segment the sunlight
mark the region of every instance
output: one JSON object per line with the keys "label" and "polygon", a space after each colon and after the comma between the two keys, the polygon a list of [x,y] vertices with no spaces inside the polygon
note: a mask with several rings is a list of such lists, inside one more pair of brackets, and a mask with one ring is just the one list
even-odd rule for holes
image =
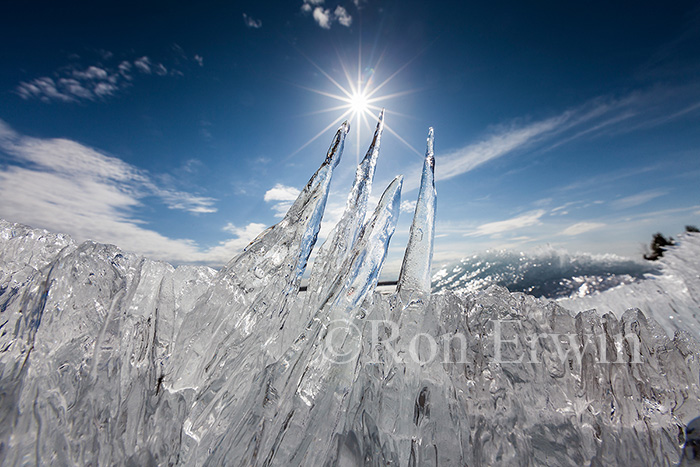
{"label": "sunlight", "polygon": [[369,111],[369,103],[367,97],[364,92],[360,91],[354,93],[350,101],[351,108],[355,114],[364,115],[364,113]]}
{"label": "sunlight", "polygon": [[[411,60],[393,72],[383,81],[375,86],[374,79],[376,70],[372,67],[363,68],[361,60],[358,55],[357,74],[352,76],[346,63],[341,60],[340,64],[347,84],[342,84],[303,53],[299,51],[329,82],[339,90],[340,94],[298,85],[302,89],[327,97],[336,101],[334,105],[312,112],[307,115],[329,112],[339,112],[340,114],[333,122],[292,153],[289,157],[297,153],[310,144],[332,127],[344,119],[348,119],[357,139],[356,158],[359,163],[361,144],[363,131],[373,132],[372,127],[369,122],[375,121],[377,115],[382,109],[384,101],[416,92],[418,90],[409,90],[391,93],[380,94],[379,91],[407,67]],[[395,136],[414,153],[420,157],[424,155],[396,133],[385,120],[384,126],[391,134]],[[387,114],[402,115],[387,110]]]}

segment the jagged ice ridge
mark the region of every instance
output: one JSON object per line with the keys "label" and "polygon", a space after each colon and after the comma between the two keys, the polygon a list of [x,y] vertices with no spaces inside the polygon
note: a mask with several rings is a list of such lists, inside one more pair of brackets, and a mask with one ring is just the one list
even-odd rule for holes
{"label": "jagged ice ridge", "polygon": [[[0,220],[0,464],[126,465],[672,465],[679,462],[686,424],[700,412],[698,345],[695,326],[676,327],[672,339],[654,319],[665,301],[648,301],[646,309],[604,314],[591,310],[574,314],[557,303],[497,287],[466,293],[431,293],[430,277],[437,196],[435,191],[433,133],[430,129],[418,198],[396,293],[384,295],[374,291],[400,211],[401,176],[388,185],[373,213],[364,222],[383,130],[383,112],[366,156],[359,164],[344,214],[317,255],[305,294],[298,287],[318,234],[334,168],[338,165],[349,126],[344,122],[335,135],[325,159],[281,222],[265,231],[221,270],[190,266],[175,267],[93,242],[76,243],[68,237]],[[684,264],[689,293],[683,313],[698,309],[698,269]],[[694,236],[677,248],[689,246],[697,259],[699,244]],[[669,268],[683,258],[671,256]]]}

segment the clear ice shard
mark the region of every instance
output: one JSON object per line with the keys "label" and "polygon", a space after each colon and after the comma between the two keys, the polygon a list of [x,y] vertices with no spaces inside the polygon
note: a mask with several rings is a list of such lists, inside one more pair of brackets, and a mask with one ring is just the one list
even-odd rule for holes
{"label": "clear ice shard", "polygon": [[[174,390],[189,388],[198,389],[204,383],[211,386],[211,378],[221,379],[226,375],[216,375],[238,340],[250,335],[260,321],[265,329],[281,318],[286,303],[296,290],[317,237],[327,198],[334,169],[340,160],[349,126],[345,121],[336,133],[323,163],[304,188],[281,222],[263,232],[238,256],[230,261],[218,274],[214,283],[186,316],[187,326],[182,326],[176,340],[171,369]],[[259,330],[259,334],[265,335],[269,329]]]}
{"label": "clear ice shard", "polygon": [[431,264],[432,260],[435,224],[435,216],[437,204],[437,195],[434,182],[434,169],[435,165],[434,150],[434,132],[432,126],[428,132],[426,153],[423,166],[418,198],[410,230],[408,243],[403,260],[397,287],[397,294],[402,304],[407,305],[414,301],[424,301],[430,296],[431,288]]}
{"label": "clear ice shard", "polygon": [[[239,420],[227,429],[204,465],[290,465],[323,465],[330,442],[343,413],[343,401],[355,378],[357,353],[361,344],[360,335],[353,332],[363,326],[365,316],[360,306],[376,285],[399,214],[402,177],[397,177],[386,189],[372,217],[360,234],[356,245],[344,264],[341,274],[333,281],[328,298],[322,305],[310,325],[279,361],[269,366],[259,375],[254,388],[239,408]],[[342,361],[335,361],[327,355],[329,351],[341,356]]]}
{"label": "clear ice shard", "polygon": [[320,247],[315,264],[312,269],[306,294],[304,308],[314,310],[327,297],[331,282],[327,278],[335,276],[355,244],[364,220],[368,201],[371,191],[377,160],[379,154],[384,122],[384,110],[381,110],[371,144],[365,156],[356,169],[355,179],[347,200],[346,207],[341,218],[333,229],[326,242]]}
{"label": "clear ice shard", "polygon": [[246,466],[451,465],[678,465],[687,424],[700,414],[700,350],[697,311],[700,306],[700,234],[685,233],[664,256],[659,274],[594,295],[559,303],[494,286],[479,291],[431,293],[429,277],[435,221],[433,137],[430,131],[419,194],[397,292],[386,296],[375,289],[400,210],[401,176],[390,183],[366,224],[364,220],[384,120],[381,114],[371,147],[359,167],[345,213],[317,260],[308,291],[299,292],[299,281],[318,233],[333,170],[339,159],[348,128],[345,123],[336,134],[325,161],[281,222],[266,231],[218,272],[206,267],[172,266],[93,242],[76,243],[69,237],[0,220],[0,465],[242,465]]}

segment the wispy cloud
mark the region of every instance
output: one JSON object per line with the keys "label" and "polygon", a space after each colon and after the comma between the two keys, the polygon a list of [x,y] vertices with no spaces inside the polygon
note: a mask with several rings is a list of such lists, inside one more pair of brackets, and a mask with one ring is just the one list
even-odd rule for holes
{"label": "wispy cloud", "polygon": [[484,163],[503,156],[530,143],[544,134],[553,130],[560,126],[565,119],[564,115],[518,128],[512,128],[494,135],[481,142],[442,155],[439,159],[439,163],[436,167],[436,180],[446,180],[470,171]]}
{"label": "wispy cloud", "polygon": [[[172,68],[167,68],[164,64],[153,60],[147,56],[143,56],[133,59],[109,63],[113,58],[113,54],[102,53],[101,57],[107,63],[84,66],[72,64],[58,69],[49,76],[44,76],[21,82],[16,86],[15,91],[24,100],[37,99],[43,102],[58,102],[71,103],[103,100],[113,96],[132,85],[137,75],[147,76],[152,75],[162,76],[175,75],[182,75],[182,71]],[[196,54],[192,60],[202,66],[204,60]]]}
{"label": "wispy cloud", "polygon": [[[604,103],[575,110],[569,110],[550,118],[527,124],[513,124],[493,130],[489,136],[479,142],[442,154],[438,154],[435,170],[436,181],[449,179],[466,173],[488,162],[530,147],[536,143],[548,140],[592,118],[596,117],[608,108]],[[408,176],[404,187],[404,191],[417,188],[420,177],[418,168],[412,176]]]}
{"label": "wispy cloud", "polygon": [[646,203],[656,198],[666,195],[667,193],[666,191],[656,190],[650,190],[633,195],[618,199],[612,202],[611,201],[611,206],[616,209],[624,209],[633,207],[641,205]]}
{"label": "wispy cloud", "polygon": [[[671,120],[700,110],[700,104],[696,103],[700,96],[700,88],[683,88],[655,89],[645,92],[633,93],[621,98],[595,98],[577,107],[566,110],[555,116],[525,124],[517,122],[490,130],[489,134],[477,142],[443,153],[436,153],[436,180],[446,180],[466,173],[484,164],[510,154],[534,150],[548,151],[582,138],[591,138],[616,132],[626,132],[663,124]],[[420,167],[416,164],[413,174],[406,177],[404,192],[417,188],[420,177]],[[646,167],[638,170],[643,171],[653,170],[653,168]],[[688,100],[696,102],[688,106]],[[626,177],[625,173],[618,177]]]}
{"label": "wispy cloud", "polygon": [[7,156],[5,165],[0,168],[0,216],[6,219],[69,234],[78,240],[92,239],[100,242],[116,244],[129,251],[172,262],[196,262],[216,265],[225,263],[259,233],[265,227],[261,224],[253,223],[240,227],[226,226],[232,237],[211,248],[201,248],[192,240],[170,238],[148,228],[146,223],[135,215],[136,209],[142,207],[146,198],[155,197],[171,209],[183,210],[194,214],[215,212],[214,199],[171,188],[158,183],[149,173],[119,159],[67,139],[44,139],[22,136],[0,120],[0,151]]}
{"label": "wispy cloud", "polygon": [[140,71],[145,74],[151,74],[151,67],[152,65],[150,60],[148,56],[144,56],[137,59],[133,62],[134,66]]}
{"label": "wispy cloud", "polygon": [[262,21],[258,19],[256,19],[250,16],[245,13],[243,13],[244,24],[249,28],[258,29],[262,27]]}
{"label": "wispy cloud", "polygon": [[177,209],[195,213],[209,213],[216,212],[213,198],[204,197],[160,186],[154,182],[147,172],[139,169],[117,158],[106,155],[96,150],[67,139],[44,139],[21,136],[0,120],[0,149],[9,154],[28,171],[53,175],[70,180],[84,180],[113,186],[133,197],[154,196],[159,198],[171,209]]}
{"label": "wispy cloud", "polygon": [[560,234],[567,236],[574,236],[578,235],[594,230],[604,227],[607,225],[603,223],[591,222],[580,222],[570,226],[563,230]]}
{"label": "wispy cloud", "polygon": [[579,180],[558,189],[562,191],[569,191],[585,189],[598,190],[603,186],[612,184],[620,180],[641,175],[646,173],[659,171],[663,164],[656,164],[637,168],[627,168],[619,171],[598,173],[594,176]]}
{"label": "wispy cloud", "polygon": [[541,217],[545,215],[546,211],[544,210],[534,210],[509,219],[493,222],[483,224],[477,227],[474,231],[465,233],[464,236],[473,236],[498,235],[506,232],[517,233],[519,229],[529,227],[540,224]]}

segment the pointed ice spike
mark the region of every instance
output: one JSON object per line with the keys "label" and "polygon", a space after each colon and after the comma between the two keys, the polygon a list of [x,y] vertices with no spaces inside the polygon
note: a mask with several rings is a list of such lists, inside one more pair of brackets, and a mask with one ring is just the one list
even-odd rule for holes
{"label": "pointed ice spike", "polygon": [[234,343],[252,332],[261,316],[281,314],[290,295],[296,290],[317,236],[324,211],[334,167],[339,163],[349,125],[345,121],[336,133],[325,160],[318,170],[311,178],[281,222],[262,233],[239,255],[228,263],[217,275],[216,281],[198,301],[194,308],[185,318],[177,337],[175,347],[173,389],[197,388],[221,368],[224,360],[230,357],[228,351]]}
{"label": "pointed ice spike", "polygon": [[410,231],[408,243],[404,257],[397,287],[397,295],[404,306],[416,301],[424,300],[430,295],[431,287],[431,264],[432,260],[437,196],[434,183],[434,167],[435,163],[433,146],[434,140],[434,134],[432,126],[428,133],[426,154],[422,174],[419,194]]}
{"label": "pointed ice spike", "polygon": [[[335,276],[329,279],[329,296],[321,309],[317,310],[311,325],[287,348],[280,359],[265,369],[270,362],[261,350],[265,344],[254,337],[261,332],[266,338],[279,331],[270,328],[268,332],[262,332],[260,328],[242,343],[238,355],[227,361],[221,372],[229,375],[235,372],[239,377],[226,380],[218,393],[221,397],[201,398],[190,413],[187,422],[190,430],[201,435],[196,448],[197,452],[210,452],[219,437],[212,425],[218,420],[242,420],[260,415],[257,411],[269,405],[259,400],[270,390],[267,385],[275,383],[275,391],[282,391],[288,380],[297,378],[292,386],[296,388],[302,375],[295,372],[304,368],[306,364],[298,365],[294,362],[305,362],[307,358],[319,356],[314,354],[321,331],[331,319],[342,319],[358,308],[374,289],[399,215],[402,178],[398,176],[386,189],[372,217],[359,235],[356,244]],[[237,457],[245,454],[248,439],[243,440],[243,432],[256,437],[257,423],[249,424],[242,421],[226,429],[227,435],[244,441],[234,449],[237,455],[227,454],[226,458],[231,464],[252,465],[249,458],[245,463]],[[305,393],[311,391],[316,377],[321,378],[329,371],[328,361],[319,361],[326,366],[312,368],[315,376],[308,378]],[[234,401],[224,402],[226,397],[231,398],[233,394],[247,394],[246,398],[234,397]],[[264,371],[266,380],[255,380],[256,375]],[[214,465],[219,465],[222,461],[216,454]],[[188,465],[190,458],[183,457],[183,463]],[[247,417],[241,417],[240,413],[247,413]],[[348,340],[343,346],[351,345]],[[270,434],[267,428],[264,434]]]}
{"label": "pointed ice spike", "polygon": [[356,169],[356,174],[353,186],[348,196],[345,211],[326,241],[320,248],[312,269],[306,296],[304,309],[310,314],[316,311],[321,302],[327,297],[330,284],[327,277],[334,277],[354,245],[361,229],[366,213],[367,202],[371,192],[372,184],[379,152],[384,123],[384,109],[379,115],[377,124],[373,139],[366,155]]}
{"label": "pointed ice spike", "polygon": [[375,287],[386,256],[389,242],[394,232],[399,214],[403,176],[399,174],[389,185],[383,193],[372,217],[364,229],[357,247],[347,261],[349,267],[350,279],[345,287],[345,291],[337,295],[332,310],[338,310],[343,313],[350,313],[353,308],[359,306],[366,297]]}
{"label": "pointed ice spike", "polygon": [[[201,439],[198,448],[212,453],[204,464],[258,465],[261,459],[286,459],[288,465],[317,464],[310,459],[324,460],[337,424],[341,422],[344,401],[358,370],[356,363],[361,342],[355,334],[342,338],[344,332],[339,323],[355,323],[351,326],[361,326],[364,321],[358,310],[363,301],[375,288],[400,211],[400,197],[403,177],[398,175],[386,189],[371,218],[360,234],[357,242],[331,286],[330,295],[319,312],[313,326],[300,336],[280,360],[266,368],[245,399],[238,399],[238,410],[232,405],[224,405],[226,411],[231,410],[237,415],[220,417],[234,422],[222,432],[221,440]],[[320,342],[324,339],[334,339],[334,348],[344,355],[355,355],[354,359],[335,362],[326,357],[327,346]]]}

